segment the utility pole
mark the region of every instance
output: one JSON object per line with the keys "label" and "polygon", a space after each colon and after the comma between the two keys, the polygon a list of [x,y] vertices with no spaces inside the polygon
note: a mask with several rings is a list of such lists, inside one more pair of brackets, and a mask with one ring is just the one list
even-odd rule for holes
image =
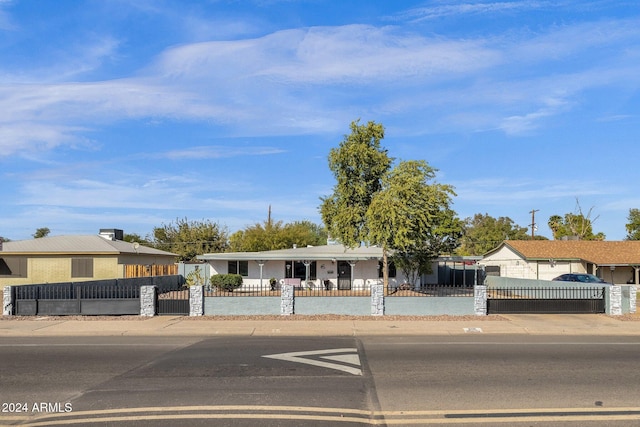
{"label": "utility pole", "polygon": [[535,213],[539,211],[538,209],[533,209],[533,210],[529,212],[532,216],[531,225],[531,238],[533,241],[535,234],[535,225],[536,227],[535,218]]}

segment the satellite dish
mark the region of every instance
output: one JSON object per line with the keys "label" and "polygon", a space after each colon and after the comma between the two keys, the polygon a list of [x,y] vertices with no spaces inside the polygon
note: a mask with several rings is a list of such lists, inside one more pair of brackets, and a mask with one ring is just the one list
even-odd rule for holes
{"label": "satellite dish", "polygon": [[133,248],[136,252],[137,254],[137,251],[140,246],[141,245],[137,242],[135,242],[132,244]]}

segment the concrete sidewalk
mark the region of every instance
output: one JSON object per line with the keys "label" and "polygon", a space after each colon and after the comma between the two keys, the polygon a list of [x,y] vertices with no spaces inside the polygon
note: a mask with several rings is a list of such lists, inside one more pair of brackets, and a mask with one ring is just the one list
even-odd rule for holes
{"label": "concrete sidewalk", "polygon": [[602,315],[580,315],[529,314],[525,315],[501,315],[490,318],[482,317],[475,318],[467,316],[449,319],[381,319],[351,318],[335,320],[306,319],[302,317],[275,319],[246,318],[236,319],[209,317],[192,318],[177,316],[91,318],[38,317],[28,318],[15,318],[3,317],[0,321],[0,337],[108,336],[210,336],[223,335],[246,336],[362,336],[385,335],[440,335],[495,334],[566,335],[640,335],[640,321],[628,320]]}

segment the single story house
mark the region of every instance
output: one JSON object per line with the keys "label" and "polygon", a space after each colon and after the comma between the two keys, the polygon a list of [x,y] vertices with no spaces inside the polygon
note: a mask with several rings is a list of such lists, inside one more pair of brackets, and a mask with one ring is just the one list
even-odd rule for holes
{"label": "single story house", "polygon": [[122,240],[122,230],[102,229],[98,235],[73,235],[46,237],[28,240],[0,242],[0,288],[9,285],[15,285],[86,281],[104,279],[124,278],[126,265],[175,265],[178,255]]}
{"label": "single story house", "polygon": [[[271,277],[281,284],[288,283],[297,286],[311,285],[311,287],[344,290],[356,290],[369,289],[370,285],[382,281],[382,266],[383,252],[380,247],[373,246],[369,247],[363,246],[352,249],[339,244],[324,245],[256,252],[244,252],[214,253],[201,255],[196,257],[207,264],[206,277],[218,274],[239,274],[243,276],[243,285],[267,287]],[[420,277],[420,283],[411,285],[417,287],[421,285],[442,283],[443,266],[449,270],[457,265],[461,273],[464,268],[472,274],[475,270],[475,262],[482,257],[440,257],[434,264],[433,273]],[[405,284],[406,280],[390,261],[389,270],[389,286],[393,288]],[[458,280],[458,285],[462,285],[468,275],[452,274],[452,281]],[[473,275],[466,284],[473,287]]]}
{"label": "single story house", "polygon": [[569,273],[586,273],[593,274],[608,282],[618,284],[638,284],[640,277],[640,241],[592,241],[570,240],[507,240],[493,250],[487,253],[479,263],[483,266],[487,275],[493,275],[505,277],[544,280],[550,280],[562,274]]}

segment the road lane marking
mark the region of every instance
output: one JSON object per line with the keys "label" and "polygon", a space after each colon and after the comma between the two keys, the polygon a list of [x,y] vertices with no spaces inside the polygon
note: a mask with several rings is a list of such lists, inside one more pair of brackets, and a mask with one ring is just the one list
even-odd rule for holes
{"label": "road lane marking", "polygon": [[[357,352],[357,348],[341,348],[337,349],[333,349],[298,352],[294,352],[266,355],[261,356],[267,358],[311,365],[346,372],[358,376],[362,375],[361,365],[359,357]],[[347,364],[332,363],[310,358],[313,356],[330,360],[342,362]],[[346,365],[349,364],[354,366]]]}
{"label": "road lane marking", "polygon": [[[277,419],[287,420],[343,422],[373,425],[402,425],[461,424],[488,425],[509,423],[513,425],[521,423],[540,422],[556,422],[621,421],[640,420],[640,408],[563,408],[472,410],[393,411],[371,411],[342,408],[284,406],[263,406],[223,405],[213,406],[156,407],[83,411],[57,414],[42,414],[32,419],[29,424],[20,424],[24,427],[39,427],[47,425],[61,425],[128,422],[137,421],[204,419]],[[0,422],[8,419],[0,417]]]}

